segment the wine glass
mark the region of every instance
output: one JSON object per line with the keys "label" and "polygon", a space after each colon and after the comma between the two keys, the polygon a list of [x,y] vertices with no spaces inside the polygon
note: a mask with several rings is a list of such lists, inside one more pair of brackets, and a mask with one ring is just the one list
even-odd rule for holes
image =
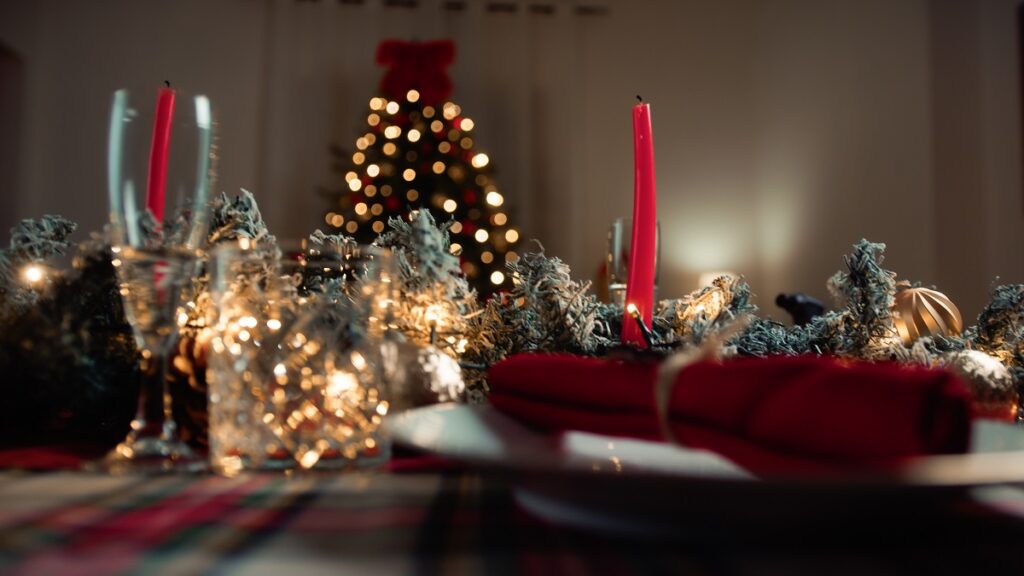
{"label": "wine glass", "polygon": [[210,157],[212,134],[210,101],[204,95],[181,97],[168,87],[159,89],[154,108],[153,92],[120,90],[113,95],[108,150],[109,202],[109,241],[122,300],[140,352],[142,376],[137,410],[127,437],[98,464],[109,471],[151,472],[204,469],[205,461],[180,439],[172,415],[167,378],[167,360],[178,333],[176,321],[184,289],[197,274],[208,223],[206,204],[210,182]]}

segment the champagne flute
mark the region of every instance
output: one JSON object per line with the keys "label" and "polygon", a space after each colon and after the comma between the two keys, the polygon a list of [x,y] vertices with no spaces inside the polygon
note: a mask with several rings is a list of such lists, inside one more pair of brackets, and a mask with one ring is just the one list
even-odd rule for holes
{"label": "champagne flute", "polygon": [[113,97],[108,149],[109,203],[109,241],[122,300],[140,352],[142,375],[137,410],[127,437],[98,464],[108,471],[151,472],[204,470],[206,462],[180,439],[172,415],[167,376],[167,359],[178,335],[176,318],[184,290],[197,274],[208,225],[207,204],[209,186],[212,125],[210,102],[205,96],[180,97],[168,87],[159,90],[154,112],[152,93],[118,90]]}

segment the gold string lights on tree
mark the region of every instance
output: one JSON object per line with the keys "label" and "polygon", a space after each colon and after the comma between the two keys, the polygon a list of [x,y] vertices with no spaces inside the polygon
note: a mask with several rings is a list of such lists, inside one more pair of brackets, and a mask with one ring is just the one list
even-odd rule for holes
{"label": "gold string lights on tree", "polygon": [[378,47],[377,62],[389,68],[382,81],[383,95],[370,98],[366,131],[356,139],[354,152],[349,153],[338,149],[334,151],[345,182],[341,189],[328,192],[332,202],[324,221],[334,229],[368,244],[387,229],[388,218],[407,217],[412,211],[428,209],[439,222],[450,222],[451,252],[460,258],[460,266],[473,288],[483,295],[511,287],[511,280],[504,271],[506,262],[516,261],[519,231],[511,226],[505,198],[493,179],[493,163],[489,155],[476,149],[474,120],[464,115],[460,106],[448,99],[452,87],[444,69],[454,59],[454,46],[446,41],[420,43],[388,41]]}

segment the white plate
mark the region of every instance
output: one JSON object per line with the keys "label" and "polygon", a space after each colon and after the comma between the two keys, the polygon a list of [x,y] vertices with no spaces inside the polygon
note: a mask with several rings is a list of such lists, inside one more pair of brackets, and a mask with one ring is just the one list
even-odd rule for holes
{"label": "white plate", "polygon": [[[460,404],[441,404],[406,411],[390,418],[388,426],[395,441],[401,445],[448,457],[501,468],[534,471],[575,471],[624,474],[647,474],[723,480],[755,480],[754,476],[722,456],[707,451],[690,449],[665,443],[622,438],[582,432],[571,432],[549,436],[530,429],[489,406],[471,406]],[[894,476],[885,476],[884,481],[926,485],[970,485],[1024,481],[1024,426],[990,421],[977,421],[974,426],[970,454],[922,458],[913,462]],[[880,477],[857,478],[865,482],[878,482]]]}
{"label": "white plate", "polygon": [[644,535],[680,531],[679,517],[698,518],[703,529],[715,521],[778,525],[780,521],[790,524],[822,517],[866,517],[916,506],[934,507],[934,500],[960,494],[964,487],[1024,481],[1024,427],[982,420],[974,425],[971,454],[917,459],[894,475],[823,479],[809,478],[763,481],[718,454],[659,443],[577,432],[548,436],[529,429],[490,407],[445,404],[410,410],[389,418],[389,428],[396,444],[502,471],[512,481],[518,503],[535,514],[556,522]]}
{"label": "white plate", "polygon": [[612,437],[582,432],[571,432],[549,437],[533,431],[489,406],[476,407],[459,404],[443,404],[406,411],[390,419],[389,427],[395,441],[406,446],[449,457],[497,466],[536,470],[572,470],[622,472],[649,472],[720,478],[751,478],[750,474],[724,458],[707,451],[685,449],[662,443]]}

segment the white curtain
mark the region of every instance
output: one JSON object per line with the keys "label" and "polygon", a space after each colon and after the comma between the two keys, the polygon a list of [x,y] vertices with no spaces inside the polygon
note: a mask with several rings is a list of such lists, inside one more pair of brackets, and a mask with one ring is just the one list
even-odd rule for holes
{"label": "white curtain", "polygon": [[[573,2],[464,2],[458,10],[443,0],[419,0],[414,7],[388,5],[384,0],[357,2],[273,0],[267,18],[262,140],[258,196],[269,224],[281,236],[301,236],[322,225],[327,203],[314,193],[320,186],[339,185],[341,177],[330,170],[329,144],[334,143],[351,150],[356,137],[365,129],[369,98],[377,94],[382,70],[373,63],[376,47],[383,39],[427,40],[447,37],[456,43],[456,61],[449,71],[455,87],[452,97],[476,123],[476,146],[489,154],[497,170],[497,184],[506,197],[512,223],[521,229],[523,239],[542,238],[548,251],[572,262],[582,249],[578,239],[583,225],[579,207],[581,199],[582,146],[573,139],[583,121],[586,51],[582,43],[586,27],[601,16],[581,15]],[[551,10],[537,10],[538,3]]]}

